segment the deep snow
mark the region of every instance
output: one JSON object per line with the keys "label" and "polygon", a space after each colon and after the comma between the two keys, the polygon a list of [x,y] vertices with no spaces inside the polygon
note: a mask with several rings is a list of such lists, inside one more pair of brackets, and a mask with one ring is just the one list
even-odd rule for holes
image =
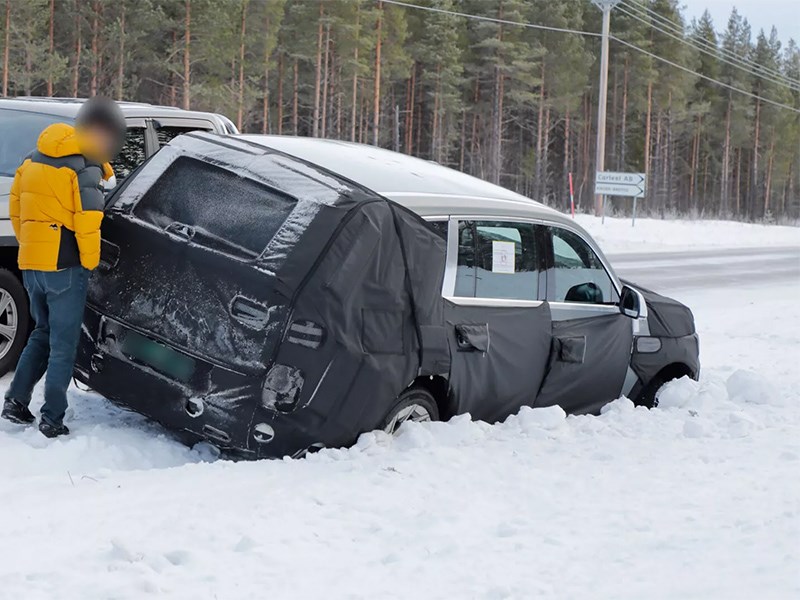
{"label": "deep snow", "polygon": [[[187,449],[138,416],[115,409],[92,393],[71,391],[73,436],[48,441],[35,430],[0,422],[0,504],[5,524],[0,530],[0,599],[272,598],[277,599],[453,599],[606,598],[787,599],[800,597],[800,350],[800,280],[729,289],[682,291],[676,296],[694,309],[701,338],[702,380],[677,380],[663,391],[659,408],[649,411],[620,398],[598,416],[566,417],[558,408],[526,410],[495,427],[460,417],[450,422],[407,426],[396,439],[377,433],[365,434],[353,449],[324,451],[307,459],[245,463],[217,461],[204,449]],[[626,231],[610,226],[600,244],[624,246]],[[651,243],[646,250],[670,249],[670,244]],[[694,233],[675,230],[688,241]]]}

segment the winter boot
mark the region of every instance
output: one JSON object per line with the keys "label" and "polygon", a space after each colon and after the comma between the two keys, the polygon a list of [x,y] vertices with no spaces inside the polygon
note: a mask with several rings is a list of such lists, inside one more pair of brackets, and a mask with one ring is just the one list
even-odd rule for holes
{"label": "winter boot", "polygon": [[53,425],[43,420],[39,423],[39,429],[41,433],[45,436],[49,438],[55,438],[60,436],[69,434],[69,429],[63,424],[57,425]]}
{"label": "winter boot", "polygon": [[6,399],[0,416],[12,422],[19,424],[29,424],[35,422],[35,417],[26,406],[10,398]]}

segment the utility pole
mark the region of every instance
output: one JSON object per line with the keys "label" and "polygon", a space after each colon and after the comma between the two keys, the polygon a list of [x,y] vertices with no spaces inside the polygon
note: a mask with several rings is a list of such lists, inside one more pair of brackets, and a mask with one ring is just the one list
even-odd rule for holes
{"label": "utility pole", "polygon": [[[606,123],[608,79],[610,12],[621,0],[593,0],[593,3],[603,11],[601,49],[601,58],[599,88],[598,119],[597,130],[596,159],[596,172],[604,172],[605,143],[606,139]],[[600,194],[595,194],[595,216],[599,216],[604,213],[604,196]]]}

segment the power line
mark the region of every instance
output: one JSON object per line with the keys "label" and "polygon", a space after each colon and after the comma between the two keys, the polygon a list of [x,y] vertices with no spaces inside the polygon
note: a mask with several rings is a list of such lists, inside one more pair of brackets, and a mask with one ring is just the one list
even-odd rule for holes
{"label": "power line", "polygon": [[523,27],[526,28],[558,32],[567,33],[591,37],[601,37],[600,33],[579,30],[534,24],[465,13],[452,10],[414,4],[398,0],[382,0],[383,3],[432,12],[476,20]]}
{"label": "power line", "polygon": [[777,78],[755,71],[751,67],[726,59],[717,52],[709,50],[694,44],[682,36],[676,35],[626,10],[624,6],[619,6],[618,10],[631,17],[651,27],[655,30],[676,40],[700,52],[713,57],[719,61],[724,62],[753,76],[762,78],[778,85],[784,86],[795,91],[800,91],[800,83],[796,84],[784,77]]}
{"label": "power line", "polygon": [[715,83],[726,88],[743,94],[769,104],[800,114],[800,109],[766,98],[720,81],[696,72],[684,66],[674,62],[638,47],[633,44],[612,35],[611,39],[623,45],[640,52],[662,62],[711,82]]}
{"label": "power line", "polygon": [[[414,9],[460,17],[468,19],[505,24],[533,29],[546,30],[581,35],[591,37],[602,37],[599,33],[540,25],[522,22],[518,22],[444,9],[418,5],[399,0],[382,0],[383,3]],[[772,105],[800,114],[800,109],[762,97],[753,93],[702,74],[684,66],[657,55],[615,36],[610,36],[614,41],[668,65],[728,89],[759,100]]]}
{"label": "power line", "polygon": [[[786,79],[792,83],[800,85],[800,80],[794,79],[789,77],[777,70],[770,68],[738,55],[734,52],[724,47],[715,45],[705,40],[696,40],[697,43],[703,45],[709,50],[713,50],[733,61],[749,66],[757,70],[774,76],[780,78]],[[682,28],[676,23],[664,16],[659,14],[637,0],[623,0],[623,4],[641,16],[660,22],[661,26],[671,30],[681,36],[685,34]]]}

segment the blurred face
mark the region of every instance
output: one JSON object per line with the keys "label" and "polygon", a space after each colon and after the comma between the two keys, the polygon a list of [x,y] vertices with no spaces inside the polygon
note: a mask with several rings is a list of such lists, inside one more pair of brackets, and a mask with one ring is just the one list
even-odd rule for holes
{"label": "blurred face", "polygon": [[96,125],[89,125],[78,128],[77,132],[79,144],[82,154],[95,161],[100,162],[107,162],[114,158],[115,151],[118,146],[118,141],[114,133],[107,128]]}

